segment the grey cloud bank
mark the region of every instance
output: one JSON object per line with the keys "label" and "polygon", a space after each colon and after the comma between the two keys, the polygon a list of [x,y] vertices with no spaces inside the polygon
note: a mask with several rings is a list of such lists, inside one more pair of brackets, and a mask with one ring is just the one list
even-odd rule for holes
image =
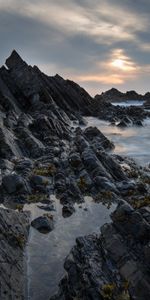
{"label": "grey cloud bank", "polygon": [[149,22],[150,10],[150,3],[148,0],[140,1],[122,1],[116,0],[98,1],[72,0],[42,1],[34,0],[30,1],[24,0],[20,1],[14,0],[0,0],[0,37],[1,41],[0,62],[2,65],[14,47],[28,63],[38,65],[42,70],[50,75],[56,73],[76,81],[88,90],[93,95],[109,88],[113,86],[123,91],[131,89],[135,89],[139,92],[144,93],[149,90],[150,68],[150,62],[149,58],[150,50],[150,38],[149,34],[150,28]]}

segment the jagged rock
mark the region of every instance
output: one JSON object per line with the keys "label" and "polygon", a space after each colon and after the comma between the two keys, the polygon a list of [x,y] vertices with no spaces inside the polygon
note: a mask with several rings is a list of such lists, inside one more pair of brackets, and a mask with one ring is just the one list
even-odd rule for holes
{"label": "jagged rock", "polygon": [[2,124],[0,124],[0,157],[4,159],[9,159],[14,156],[20,157],[22,154],[22,153],[18,146],[16,137],[14,135],[14,133],[13,133]]}
{"label": "jagged rock", "polygon": [[139,209],[140,212],[145,220],[150,224],[150,207],[146,206],[147,207],[143,207]]}
{"label": "jagged rock", "polygon": [[18,141],[19,146],[22,151],[23,155],[27,157],[30,157],[35,158],[43,155],[45,151],[45,147],[41,141],[39,140],[34,136],[32,134],[29,129],[22,127],[24,126],[19,126],[16,131],[16,134],[19,140]]}
{"label": "jagged rock", "polygon": [[0,208],[0,299],[5,300],[12,299],[16,299],[25,300],[25,292],[24,269],[24,249],[27,239],[28,235],[29,221],[29,213],[19,213],[15,211],[9,209],[4,209]]}
{"label": "jagged rock", "polygon": [[101,163],[105,169],[107,173],[106,172],[107,176],[105,176],[110,178],[111,175],[115,180],[119,181],[126,180],[127,180],[127,177],[125,173],[122,169],[120,165],[116,161],[114,157],[104,152],[98,152],[97,155],[98,158]]}
{"label": "jagged rock", "polygon": [[[148,300],[150,296],[149,271],[147,267],[147,258],[149,262],[149,235],[145,234],[149,229],[148,225],[144,220],[141,215],[136,212],[128,205],[122,203],[113,214],[114,223],[104,225],[101,229],[101,235],[92,234],[86,237],[77,238],[76,243],[65,261],[64,267],[67,273],[67,274],[60,282],[58,294],[50,299],[53,300],[71,300],[76,299],[88,300],[92,299],[103,300],[111,297],[112,300],[121,299],[133,299]],[[140,235],[140,239],[137,240],[137,235]],[[125,222],[131,224],[126,226]],[[133,234],[133,239],[131,239],[131,234]],[[140,229],[139,226],[139,219],[140,221]]]}
{"label": "jagged rock", "polygon": [[128,91],[125,93],[123,93],[118,90],[114,88],[113,88],[109,90],[105,92],[104,92],[100,95],[96,95],[95,98],[98,99],[100,98],[106,101],[114,102],[118,102],[118,103],[122,101],[140,100],[145,100],[148,96],[149,98],[149,93],[148,93],[144,95],[139,94],[134,91]]}
{"label": "jagged rock", "polygon": [[22,174],[23,172],[23,175],[26,171],[28,174],[28,170],[30,172],[33,168],[33,163],[31,159],[23,159],[21,160],[20,160],[16,162],[15,161],[15,166],[14,168],[16,172],[17,170],[17,172]]}
{"label": "jagged rock", "polygon": [[140,120],[136,120],[134,123],[135,126],[143,126],[142,122]]}
{"label": "jagged rock", "polygon": [[128,194],[129,191],[134,191],[136,188],[136,186],[134,182],[127,181],[123,180],[124,181],[118,182],[116,184],[117,189],[121,192],[119,193],[121,193],[125,195]]}
{"label": "jagged rock", "polygon": [[6,174],[12,172],[14,168],[14,164],[7,159],[0,159],[0,169],[1,169],[3,174],[6,175],[8,175]]}
{"label": "jagged rock", "polygon": [[120,122],[117,126],[120,127],[127,127],[129,125],[123,120],[121,121]]}
{"label": "jagged rock", "polygon": [[97,187],[97,188],[100,192],[102,190],[106,191],[110,191],[118,194],[118,192],[115,186],[112,182],[108,181],[108,179],[104,177],[100,176],[96,176],[94,179],[94,182]]}
{"label": "jagged rock", "polygon": [[95,148],[98,149],[102,149],[109,150],[114,148],[114,144],[105,137],[100,131],[100,130],[95,127],[88,127],[84,132],[85,137],[90,141],[93,143],[91,144],[95,144]]}
{"label": "jagged rock", "polygon": [[119,207],[117,211],[113,213],[112,218],[114,222],[115,227],[117,227],[122,233],[130,235],[133,235],[136,240],[139,241],[144,244],[149,241],[150,237],[150,225],[146,223],[146,222],[143,218],[139,212],[137,212],[133,211],[133,209],[126,205],[121,205],[123,206]]}
{"label": "jagged rock", "polygon": [[0,75],[0,105],[3,112],[3,110],[7,112],[8,112],[8,111],[13,109],[15,113],[16,112],[18,115],[21,112],[18,106],[15,98],[7,86],[7,84],[5,84]]}
{"label": "jagged rock", "polygon": [[150,109],[150,94],[148,98],[144,103],[144,105],[143,105],[145,109]]}

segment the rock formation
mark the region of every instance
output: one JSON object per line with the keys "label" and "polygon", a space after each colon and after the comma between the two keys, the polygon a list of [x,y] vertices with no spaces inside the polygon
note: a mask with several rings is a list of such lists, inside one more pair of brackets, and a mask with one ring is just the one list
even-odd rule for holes
{"label": "rock formation", "polygon": [[[78,126],[84,123],[84,116],[95,116],[123,126],[141,125],[141,121],[150,114],[143,109],[134,107],[124,108],[114,107],[112,104],[98,98],[93,99],[85,90],[75,83],[69,80],[65,80],[58,75],[51,77],[42,73],[36,66],[32,67],[22,60],[17,52],[13,51],[11,55],[6,61],[6,66],[0,67],[0,183],[1,201],[5,208],[12,208],[16,210],[0,208],[0,230],[1,234],[0,249],[1,260],[0,287],[1,299],[25,299],[23,280],[23,253],[28,233],[29,218],[27,214],[22,212],[24,204],[37,203],[42,210],[44,206],[49,211],[53,211],[53,204],[50,198],[51,194],[56,194],[62,205],[62,213],[64,217],[68,217],[75,212],[75,203],[80,203],[84,201],[84,196],[89,195],[97,202],[103,202],[109,205],[111,201],[127,206],[119,207],[112,217],[113,223],[102,228],[102,234],[98,236],[93,236],[77,239],[77,246],[71,251],[71,255],[66,259],[65,268],[69,274],[61,284],[60,290],[56,299],[117,299],[118,296],[123,297],[124,292],[133,299],[147,300],[149,293],[148,273],[145,261],[149,262],[149,248],[148,244],[149,232],[149,210],[150,184],[149,170],[138,166],[132,160],[115,155],[111,152],[115,145],[105,137],[101,131],[94,127],[83,128]],[[55,220],[48,214],[44,215],[39,217],[32,221],[32,226],[41,231],[48,232],[55,229]],[[123,288],[123,282],[127,280],[129,276],[129,283]],[[137,291],[140,285],[141,292]]]}
{"label": "rock formation", "polygon": [[25,295],[26,281],[24,274],[23,275],[24,269],[24,259],[23,261],[24,255],[23,251],[27,240],[29,227],[29,213],[19,213],[9,209],[0,208],[0,299],[4,300],[13,299],[25,299]]}
{"label": "rock formation", "polygon": [[109,102],[119,102],[117,103],[124,101],[137,100],[142,101],[142,100],[144,101],[148,99],[150,99],[150,93],[146,93],[145,95],[138,94],[137,92],[133,91],[128,91],[125,93],[123,93],[118,90],[114,88],[111,89],[105,92],[102,92],[102,94],[98,95],[95,96],[95,99],[103,100]]}
{"label": "rock formation", "polygon": [[76,299],[91,300],[103,300],[107,299],[116,300],[128,300],[133,299],[144,300],[148,300],[150,296],[149,265],[150,261],[150,249],[149,245],[150,233],[150,224],[145,220],[144,216],[140,210],[135,210],[130,206],[126,204],[121,204],[112,215],[113,223],[102,226],[100,235],[92,235],[77,238],[76,245],[71,251],[65,261],[64,265],[67,275],[62,279],[57,296],[50,298],[54,300],[71,300]]}

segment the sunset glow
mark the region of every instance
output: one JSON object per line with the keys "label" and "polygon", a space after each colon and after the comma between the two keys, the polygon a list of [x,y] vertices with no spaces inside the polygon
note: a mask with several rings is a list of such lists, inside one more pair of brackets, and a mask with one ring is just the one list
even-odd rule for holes
{"label": "sunset glow", "polygon": [[17,0],[0,0],[0,15],[1,25],[0,30],[1,42],[4,38],[5,43],[2,44],[0,59],[2,64],[5,58],[14,48],[31,64],[38,65],[42,70],[50,75],[58,73],[63,77],[75,80],[80,84],[84,83],[84,87],[90,92],[97,93],[113,87],[120,88],[120,84],[123,90],[136,89],[141,92],[146,92],[149,88],[149,75],[150,63],[149,58],[150,48],[149,29],[150,31],[149,14],[150,5],[149,0],[144,0],[144,6],[139,0],[137,6],[133,1],[105,0],[92,0],[94,1],[76,0],[42,0],[26,0],[21,1]]}
{"label": "sunset glow", "polygon": [[120,69],[124,70],[126,68],[125,63],[124,61],[120,59],[117,59],[115,60],[111,63],[112,65],[113,66]]}

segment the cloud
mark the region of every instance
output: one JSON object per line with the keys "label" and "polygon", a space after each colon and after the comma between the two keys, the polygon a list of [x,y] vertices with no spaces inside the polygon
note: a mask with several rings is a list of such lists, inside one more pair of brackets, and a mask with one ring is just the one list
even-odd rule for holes
{"label": "cloud", "polygon": [[121,79],[119,75],[115,75],[111,74],[109,76],[105,75],[106,76],[99,74],[101,75],[90,75],[80,76],[76,78],[79,81],[83,83],[84,82],[94,82],[108,84],[123,84],[124,82],[122,78]]}
{"label": "cloud", "polygon": [[[124,40],[128,41],[132,40],[136,40],[135,32],[139,30],[144,30],[147,26],[148,20],[127,10],[122,11],[122,9],[117,7],[113,5],[110,6],[108,3],[101,0],[99,5],[97,4],[91,8],[90,6],[86,9],[81,6],[76,4],[72,1],[53,1],[55,0],[38,2],[36,5],[34,1],[27,1],[8,0],[5,4],[5,2],[1,0],[0,7],[3,10],[14,13],[24,17],[32,18],[33,19],[37,19],[45,24],[56,28],[62,32],[67,35],[82,33],[89,36],[93,37],[97,42],[109,44],[117,40]],[[140,22],[137,22],[137,19],[140,19]]]}
{"label": "cloud", "polygon": [[114,49],[111,54],[110,61],[108,61],[108,67],[112,68],[113,70],[118,69],[122,71],[123,72],[137,72],[138,68],[138,67],[134,61],[124,53],[123,49]]}
{"label": "cloud", "polygon": [[0,0],[0,31],[1,47],[0,60],[2,62],[13,48],[16,48],[24,58],[31,64],[37,64],[44,71],[50,75],[54,73],[60,73],[60,75],[73,79],[82,84],[93,92],[97,88],[101,89],[111,85],[125,87],[138,82],[137,88],[139,89],[139,80],[149,76],[149,60],[150,44],[149,29],[150,31],[149,16],[150,4],[148,0],[125,1],[115,0],[95,0],[91,1],[87,0],[11,0]]}
{"label": "cloud", "polygon": [[89,74],[91,75],[84,74],[78,77],[77,79],[82,82],[95,82],[100,82],[108,84],[122,84],[127,80],[125,79],[134,78],[136,77],[140,69],[140,68],[135,62],[131,60],[131,58],[127,56],[123,50],[124,49],[113,49],[109,54],[105,61],[103,62],[97,62],[97,67],[96,74]]}

